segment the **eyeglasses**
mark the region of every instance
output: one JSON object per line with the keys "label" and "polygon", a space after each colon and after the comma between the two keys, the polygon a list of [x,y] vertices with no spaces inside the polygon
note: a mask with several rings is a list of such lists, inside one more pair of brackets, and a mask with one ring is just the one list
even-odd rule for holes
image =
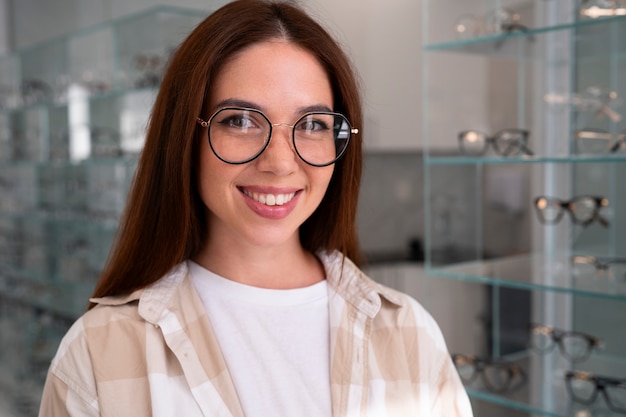
{"label": "eyeglasses", "polygon": [[587,405],[589,405],[595,402],[600,391],[601,391],[610,410],[620,413],[626,413],[626,379],[621,379],[609,377],[594,375],[590,373],[581,371],[568,371],[565,375],[568,390],[574,401]]}
{"label": "eyeglasses", "polygon": [[508,362],[479,358],[473,355],[453,354],[452,358],[461,379],[464,384],[471,384],[480,374],[485,387],[489,390],[496,393],[501,393],[514,391],[523,385],[527,378],[522,368],[517,364]]}
{"label": "eyeglasses", "polygon": [[516,156],[522,153],[528,155],[533,155],[533,152],[526,146],[529,135],[529,131],[521,129],[509,128],[500,131],[492,136],[476,130],[467,130],[460,132],[458,136],[460,149],[464,153],[468,155],[477,156],[483,155],[487,152],[487,148],[491,145],[494,149],[496,153],[502,156]]}
{"label": "eyeglasses", "polygon": [[539,220],[544,224],[557,224],[561,219],[564,211],[568,211],[573,222],[580,225],[587,226],[595,220],[599,221],[606,228],[609,223],[604,217],[599,214],[600,209],[609,205],[609,201],[606,197],[592,196],[578,196],[568,200],[561,200],[557,198],[544,196],[540,196],[534,199],[534,204]]}
{"label": "eyeglasses", "polygon": [[218,110],[206,121],[198,117],[197,122],[203,127],[208,127],[208,139],[212,150],[219,159],[229,164],[241,164],[249,162],[258,157],[267,147],[271,139],[273,127],[283,126],[292,128],[292,137],[293,147],[297,155],[307,164],[318,167],[328,166],[337,161],[346,151],[352,134],[357,134],[359,130],[352,127],[346,117],[341,114],[332,112],[313,112],[304,114],[292,125],[281,123],[271,123],[267,116],[255,109],[234,107],[226,107]]}
{"label": "eyeglasses", "polygon": [[612,277],[617,271],[617,275],[621,275],[626,279],[626,258],[599,258],[592,256],[586,256],[576,255],[571,257],[571,261],[574,274],[578,276],[586,276],[594,274],[608,273]]}
{"label": "eyeglasses", "polygon": [[521,23],[521,17],[519,13],[505,8],[498,8],[483,16],[476,16],[467,14],[458,18],[455,24],[454,29],[459,39],[466,39],[474,37],[483,36],[500,33],[508,33],[516,31],[526,31],[529,29]]}
{"label": "eyeglasses", "polygon": [[576,131],[575,136],[577,140],[576,143],[576,151],[579,153],[602,154],[611,153],[615,153],[626,144],[626,131],[618,134],[612,134],[603,129],[585,128]]}
{"label": "eyeglasses", "polygon": [[599,349],[603,347],[603,343],[601,339],[580,332],[570,331],[564,331],[550,326],[537,324],[531,324],[531,347],[542,352],[546,352],[553,349],[557,344],[562,355],[575,362],[581,362],[588,358],[593,348]]}

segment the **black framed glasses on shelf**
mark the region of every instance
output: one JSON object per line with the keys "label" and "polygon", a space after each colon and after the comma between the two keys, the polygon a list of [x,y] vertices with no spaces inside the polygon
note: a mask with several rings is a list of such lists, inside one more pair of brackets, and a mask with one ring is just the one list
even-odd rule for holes
{"label": "black framed glasses on shelf", "polygon": [[571,331],[566,331],[546,325],[531,323],[530,328],[531,332],[530,347],[541,352],[547,352],[553,350],[557,344],[562,355],[573,362],[580,362],[586,360],[594,349],[604,349],[604,344],[602,339],[581,332]]}
{"label": "black framed glasses on shelf", "polygon": [[331,165],[343,156],[348,146],[351,136],[358,133],[358,129],[353,128],[345,116],[339,113],[319,111],[307,113],[303,115],[292,124],[270,122],[269,118],[259,110],[240,107],[226,107],[218,110],[206,120],[197,117],[197,123],[208,130],[208,138],[211,149],[218,158],[227,163],[234,164],[241,164],[249,162],[260,156],[267,147],[271,139],[274,127],[290,128],[293,147],[296,153],[303,161],[312,166],[321,167]]}
{"label": "black framed glasses on shelf", "polygon": [[621,149],[626,147],[626,131],[614,134],[602,129],[592,128],[583,128],[585,129],[580,129],[575,132],[576,144],[576,152],[580,154],[609,154],[616,153]]}
{"label": "black framed glasses on shelf", "polygon": [[620,414],[626,414],[626,379],[595,375],[589,372],[577,371],[567,371],[565,377],[567,388],[573,400],[581,404],[590,405],[596,402],[598,396],[601,392],[609,409]]}
{"label": "black framed glasses on shelf", "polygon": [[542,224],[551,225],[557,224],[561,219],[566,210],[569,214],[571,219],[574,224],[586,226],[597,220],[603,227],[608,227],[610,222],[599,213],[602,208],[608,207],[609,203],[608,197],[581,195],[568,200],[563,200],[555,197],[543,196],[539,196],[534,199],[534,205],[538,218]]}
{"label": "black framed glasses on shelf", "polygon": [[574,275],[579,276],[601,275],[605,274],[611,277],[622,277],[626,280],[626,258],[602,258],[593,256],[573,255],[570,259]]}
{"label": "black framed glasses on shelf", "polygon": [[508,128],[499,131],[495,134],[491,136],[483,132],[476,130],[467,130],[463,131],[458,134],[459,146],[462,152],[467,155],[474,156],[481,156],[486,154],[489,147],[492,147],[497,154],[502,156],[509,157],[522,155],[531,156],[535,154],[527,147],[528,138],[530,134],[528,130],[513,128]]}
{"label": "black framed glasses on shelf", "polygon": [[503,394],[511,392],[516,390],[525,384],[527,377],[524,371],[518,364],[510,362],[477,357],[473,355],[459,354],[453,354],[451,356],[461,379],[463,383],[467,385],[472,383],[480,376],[485,388],[491,392]]}

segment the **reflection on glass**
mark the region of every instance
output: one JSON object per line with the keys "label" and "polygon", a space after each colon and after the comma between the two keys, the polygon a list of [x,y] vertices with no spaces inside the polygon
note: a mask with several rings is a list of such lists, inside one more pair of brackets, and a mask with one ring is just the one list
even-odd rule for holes
{"label": "reflection on glass", "polygon": [[597,18],[615,16],[626,15],[626,0],[583,0],[580,9],[581,16],[591,18]]}
{"label": "reflection on glass", "polygon": [[603,217],[600,213],[601,209],[609,206],[609,201],[606,197],[582,195],[584,196],[577,196],[569,200],[563,200],[554,197],[542,196],[536,197],[534,201],[534,206],[539,219],[543,224],[550,225],[557,224],[562,218],[564,211],[568,212],[573,223],[586,226],[596,220],[606,228],[609,224],[608,220]]}
{"label": "reflection on glass", "polygon": [[558,345],[560,351],[563,356],[575,362],[583,361],[587,359],[593,349],[599,349],[603,347],[603,343],[601,339],[584,333],[572,331],[566,331],[545,325],[535,324],[531,324],[531,347],[542,352],[548,352]]}
{"label": "reflection on glass", "polygon": [[501,7],[495,9],[483,16],[478,16],[467,14],[460,16],[454,25],[454,29],[458,39],[467,39],[482,36],[487,36],[492,34],[507,33],[518,31],[525,31],[529,29],[521,23],[521,18],[520,14],[510,9]]}
{"label": "reflection on glass", "polygon": [[606,274],[610,277],[622,277],[626,279],[626,258],[600,258],[593,256],[585,256],[578,255],[570,257],[574,275],[578,277],[585,276],[602,275]]}
{"label": "reflection on glass", "polygon": [[626,146],[626,131],[618,134],[612,134],[603,129],[585,128],[576,131],[575,135],[576,139],[576,149],[577,153],[586,154],[602,154],[615,153]]}
{"label": "reflection on glass", "polygon": [[502,130],[491,136],[485,133],[475,130],[466,130],[459,133],[458,137],[460,150],[465,154],[473,156],[483,156],[491,145],[496,153],[502,156],[517,156],[521,154],[530,155],[534,154],[527,146],[529,131],[522,129],[512,128],[508,128]]}
{"label": "reflection on glass", "polygon": [[587,372],[577,371],[568,371],[565,376],[568,390],[574,401],[587,405],[594,403],[597,399],[599,393],[602,393],[608,408],[616,412],[626,414],[626,379],[622,379],[595,375]]}
{"label": "reflection on glass", "polygon": [[452,359],[464,384],[470,384],[480,375],[486,389],[496,393],[504,393],[513,391],[519,388],[525,383],[527,378],[525,373],[521,367],[517,364],[509,362],[480,358],[472,355],[456,354],[452,354]]}

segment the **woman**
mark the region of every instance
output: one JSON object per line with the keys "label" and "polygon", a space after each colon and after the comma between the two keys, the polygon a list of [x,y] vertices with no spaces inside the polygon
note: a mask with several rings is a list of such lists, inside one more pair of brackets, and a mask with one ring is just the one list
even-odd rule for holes
{"label": "woman", "polygon": [[144,149],[116,245],[94,293],[91,308],[67,333],[51,366],[43,395],[40,416],[372,416],[471,416],[469,402],[434,321],[413,299],[372,282],[360,272],[355,220],[361,164],[361,110],[357,84],[347,58],[325,30],[294,5],[253,0],[239,0],[222,7],[201,23],[179,47],[165,76],[155,104]]}

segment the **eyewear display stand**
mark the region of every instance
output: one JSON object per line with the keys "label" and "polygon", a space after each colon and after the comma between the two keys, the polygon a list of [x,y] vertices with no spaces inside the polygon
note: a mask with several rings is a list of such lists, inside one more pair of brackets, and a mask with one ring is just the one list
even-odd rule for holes
{"label": "eyewear display stand", "polygon": [[12,401],[10,414],[18,417],[36,414],[47,368],[61,338],[75,319],[86,310],[88,299],[106,259],[135,169],[137,156],[143,145],[147,120],[160,80],[161,71],[175,47],[208,12],[169,7],[157,7],[141,13],[118,19],[62,36],[0,57],[0,225],[0,386],[0,398],[8,397]]}
{"label": "eyewear display stand", "polygon": [[[461,375],[470,375],[465,380],[477,416],[626,416],[626,261],[626,216],[626,148],[619,139],[626,126],[626,15],[612,2],[471,0],[460,2],[429,1],[423,2],[423,134],[425,175],[424,194],[427,288],[445,279],[454,294],[472,294],[462,290],[469,285],[483,288],[484,304],[468,299],[454,323],[459,328],[477,328],[475,340],[455,340],[455,329],[444,321],[441,327],[453,353],[482,359],[456,361]],[[520,129],[528,133],[523,142],[511,137],[489,136],[496,149],[475,142],[485,138],[464,132],[498,132]],[[555,337],[549,350],[533,348],[532,339]],[[520,367],[525,377],[519,384],[502,372]],[[580,135],[581,131],[603,131],[604,135]],[[603,142],[581,146],[580,139]],[[516,152],[495,152],[498,147]],[[479,370],[485,378],[471,376]],[[458,311],[458,306],[449,305],[449,311]],[[466,150],[480,148],[476,154]]]}

